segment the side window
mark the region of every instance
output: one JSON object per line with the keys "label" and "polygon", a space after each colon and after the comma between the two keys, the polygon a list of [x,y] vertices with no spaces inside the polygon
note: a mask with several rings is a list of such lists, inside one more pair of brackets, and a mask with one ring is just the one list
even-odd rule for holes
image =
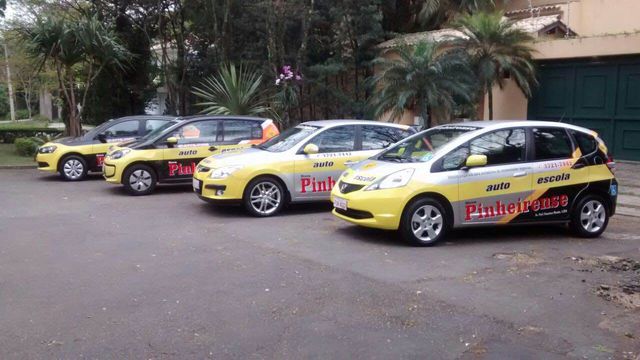
{"label": "side window", "polygon": [[372,150],[383,149],[397,142],[411,134],[408,131],[393,127],[387,126],[365,125],[362,128],[362,150]]}
{"label": "side window", "polygon": [[351,126],[342,126],[333,128],[326,130],[315,137],[309,142],[317,145],[319,149],[319,153],[325,153],[349,151],[353,151],[355,147],[355,126],[349,125]]}
{"label": "side window", "polygon": [[574,137],[581,151],[582,155],[590,154],[596,150],[598,145],[596,141],[593,136],[577,131],[572,131]]}
{"label": "side window", "polygon": [[166,136],[164,139],[171,137],[176,137],[178,140],[178,145],[183,145],[208,144],[216,142],[218,137],[218,120],[205,120],[186,124],[176,129]]}
{"label": "side window", "polygon": [[254,121],[236,120],[224,120],[223,129],[224,134],[223,137],[223,141],[227,142],[232,141],[237,141],[254,139],[258,139],[262,138],[262,129],[259,123]]}
{"label": "side window", "polygon": [[129,121],[124,121],[116,124],[106,129],[104,132],[107,138],[115,138],[136,137],[138,136],[139,128],[139,120],[131,120]]}
{"label": "side window", "polygon": [[469,148],[467,144],[463,146],[458,148],[450,152],[442,158],[442,169],[446,171],[460,169],[464,164],[469,155]]}
{"label": "side window", "polygon": [[573,153],[573,149],[571,141],[565,129],[561,128],[533,128],[535,151],[535,160],[547,160],[571,158]]}
{"label": "side window", "polygon": [[169,121],[165,120],[159,120],[149,119],[151,120],[146,120],[145,126],[145,130],[143,135],[146,135],[162,126],[163,126]]}
{"label": "side window", "polygon": [[487,165],[496,165],[514,163],[520,162],[525,160],[525,129],[517,128],[509,129],[499,130],[477,137],[469,142],[470,155],[483,155],[487,156]]}

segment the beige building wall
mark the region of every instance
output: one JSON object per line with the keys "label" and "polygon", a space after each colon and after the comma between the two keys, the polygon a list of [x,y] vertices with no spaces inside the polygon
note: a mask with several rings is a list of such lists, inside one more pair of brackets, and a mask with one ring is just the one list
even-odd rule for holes
{"label": "beige building wall", "polygon": [[[536,51],[533,58],[540,60],[583,58],[636,54],[640,54],[640,21],[637,16],[640,12],[640,0],[574,0],[570,1],[546,0],[532,0],[533,6],[550,5],[557,5],[562,8],[562,21],[578,34],[578,37],[566,39],[552,39],[536,41],[533,46]],[[512,80],[507,82],[505,89],[494,89],[494,119],[526,119],[528,101]],[[528,0],[511,0],[505,8],[506,11],[528,8]],[[488,119],[488,106],[485,107],[485,119]],[[486,106],[489,101],[485,100]]]}

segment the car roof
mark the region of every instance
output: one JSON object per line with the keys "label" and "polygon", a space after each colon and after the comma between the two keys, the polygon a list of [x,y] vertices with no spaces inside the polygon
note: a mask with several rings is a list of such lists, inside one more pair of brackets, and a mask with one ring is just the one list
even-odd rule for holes
{"label": "car roof", "polygon": [[308,121],[298,124],[301,125],[306,125],[322,127],[332,126],[347,125],[369,125],[373,124],[378,125],[395,127],[405,129],[409,127],[408,125],[404,125],[373,120],[342,119],[336,119],[334,120],[320,120]]}
{"label": "car roof", "polygon": [[440,125],[443,126],[469,126],[476,127],[480,129],[497,129],[505,127],[513,127],[517,126],[528,127],[558,127],[576,130],[591,133],[593,132],[589,129],[570,124],[553,121],[527,120],[474,120],[472,121],[464,121]]}
{"label": "car roof", "polygon": [[172,120],[177,118],[176,116],[164,115],[127,115],[129,116],[125,116],[117,118],[110,119],[109,121],[115,121],[138,120],[158,119],[165,120]]}
{"label": "car roof", "polygon": [[201,120],[227,119],[232,120],[246,120],[260,122],[271,120],[272,119],[252,116],[236,115],[191,115],[189,116],[183,116],[178,118],[180,120],[192,121]]}

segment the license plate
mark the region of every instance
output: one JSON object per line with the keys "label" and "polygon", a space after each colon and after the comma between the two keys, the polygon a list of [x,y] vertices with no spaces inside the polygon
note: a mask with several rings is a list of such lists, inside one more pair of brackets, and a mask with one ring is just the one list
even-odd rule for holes
{"label": "license plate", "polygon": [[338,209],[347,210],[347,207],[348,201],[345,199],[337,197],[334,197],[333,203],[334,207]]}
{"label": "license plate", "polygon": [[193,187],[195,190],[199,190],[200,188],[200,181],[196,179],[193,179]]}

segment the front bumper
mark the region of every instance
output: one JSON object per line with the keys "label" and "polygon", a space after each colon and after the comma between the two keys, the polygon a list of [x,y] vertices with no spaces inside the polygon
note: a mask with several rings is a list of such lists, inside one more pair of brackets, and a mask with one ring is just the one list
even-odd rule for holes
{"label": "front bumper", "polygon": [[[202,200],[213,203],[237,203],[241,202],[246,182],[242,179],[233,176],[233,174],[224,179],[213,179],[209,178],[210,171],[206,172],[196,172],[194,175],[194,191]],[[196,183],[198,184],[196,188]]]}
{"label": "front bumper", "polygon": [[103,176],[108,183],[117,184],[122,184],[122,173],[124,166],[116,161],[109,160],[105,160],[103,164],[102,171]]}
{"label": "front bumper", "polygon": [[55,152],[51,153],[36,153],[35,160],[38,164],[38,170],[56,173],[58,170],[57,166],[59,161],[60,155]]}
{"label": "front bumper", "polygon": [[341,198],[347,200],[347,211],[334,208],[332,212],[335,216],[349,222],[362,226],[390,230],[398,230],[405,203],[403,196],[400,195],[398,189],[388,189],[368,191],[359,190],[345,194],[341,193],[336,185],[331,194],[332,203],[336,196]]}

